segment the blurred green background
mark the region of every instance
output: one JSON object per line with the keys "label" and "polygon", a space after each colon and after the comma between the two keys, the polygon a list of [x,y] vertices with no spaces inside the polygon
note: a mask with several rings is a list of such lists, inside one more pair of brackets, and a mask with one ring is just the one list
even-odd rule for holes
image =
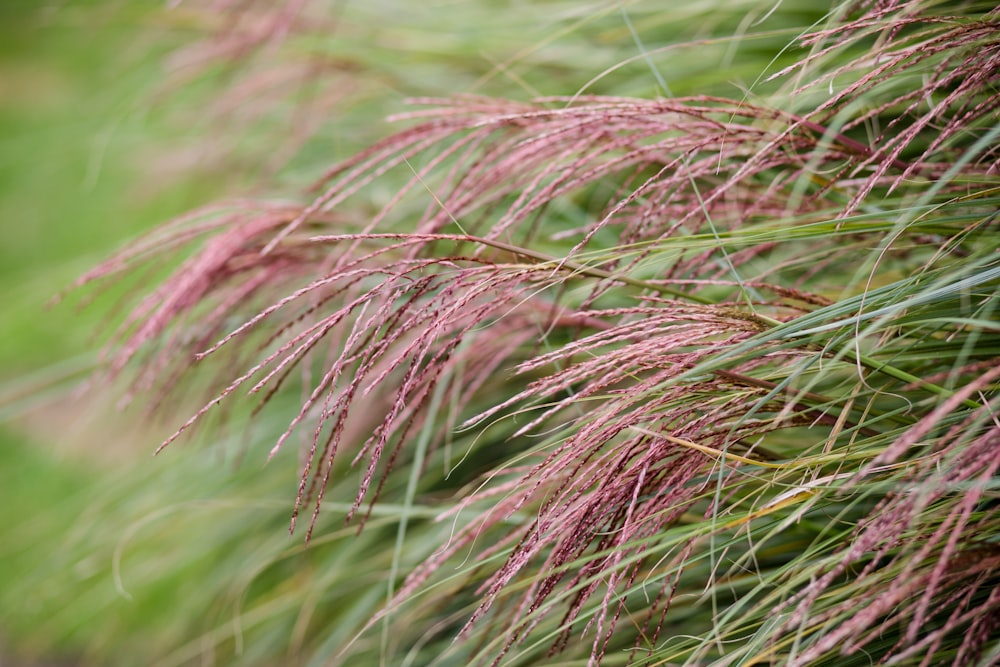
{"label": "blurred green background", "polygon": [[164,56],[194,36],[175,22],[162,21],[163,3],[5,3],[0,6],[0,255],[0,517],[0,665],[28,665],[60,657],[70,665],[94,655],[107,659],[121,650],[106,651],[109,643],[145,642],[152,633],[141,629],[192,589],[177,586],[179,567],[167,578],[147,578],[150,584],[131,600],[114,586],[111,551],[137,522],[163,508],[164,496],[140,474],[178,475],[201,487],[169,497],[176,504],[212,494],[211,486],[228,481],[206,466],[205,456],[150,462],[153,436],[128,424],[135,418],[109,419],[101,403],[70,392],[82,373],[92,367],[102,334],[104,307],[81,310],[71,301],[52,305],[53,298],[125,240],[147,228],[239,186],[241,177],[212,163],[199,147],[205,127],[179,123],[175,113],[154,103],[165,82]]}

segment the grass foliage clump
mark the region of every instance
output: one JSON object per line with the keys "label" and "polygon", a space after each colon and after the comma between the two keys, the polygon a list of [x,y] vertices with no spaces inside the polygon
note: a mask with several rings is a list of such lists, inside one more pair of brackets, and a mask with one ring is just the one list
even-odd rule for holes
{"label": "grass foliage clump", "polygon": [[[137,242],[85,278],[90,281],[150,270],[166,277],[138,292],[109,350],[109,369],[127,377],[132,393],[161,400],[175,391],[209,391],[208,401],[167,443],[217,411],[252,401],[254,419],[276,427],[272,452],[301,445],[303,456],[291,527],[312,546],[273,555],[268,584],[238,612],[253,613],[288,587],[299,592],[261,616],[279,650],[324,664],[451,664],[819,665],[987,665],[1000,660],[1000,465],[997,204],[1000,199],[1000,14],[990,3],[846,2],[796,29],[790,7],[706,9],[705,32],[686,44],[669,32],[668,11],[639,3],[583,18],[551,2],[582,40],[613,33],[634,54],[578,75],[538,55],[535,81],[509,76],[538,95],[424,97],[395,118],[403,127],[327,169],[304,202],[240,200],[200,210]],[[298,3],[287,3],[261,40],[314,49],[325,25],[295,19]],[[709,55],[747,78],[741,90],[706,73],[704,87],[672,79],[660,61],[683,57],[698,72]],[[239,652],[212,634],[201,650]],[[654,47],[642,36],[659,30],[668,44]]]}

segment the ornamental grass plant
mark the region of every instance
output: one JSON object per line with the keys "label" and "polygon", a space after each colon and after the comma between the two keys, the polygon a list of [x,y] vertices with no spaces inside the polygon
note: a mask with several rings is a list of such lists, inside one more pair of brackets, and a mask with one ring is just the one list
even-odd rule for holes
{"label": "ornamental grass plant", "polygon": [[[484,69],[413,46],[405,63],[339,53],[335,36],[367,9],[338,13],[322,3],[236,4],[219,14],[217,32],[196,50],[201,68],[241,64],[216,101],[226,113],[246,108],[253,123],[274,113],[292,129],[269,165],[278,180],[311,182],[305,195],[282,199],[246,198],[209,205],[136,240],[79,282],[130,287],[111,334],[100,384],[112,381],[135,407],[178,415],[178,396],[204,398],[160,447],[194,449],[185,439],[242,441],[245,461],[274,458],[288,501],[199,529],[211,567],[203,619],[226,619],[161,653],[159,664],[480,665],[986,665],[1000,663],[1000,463],[997,203],[1000,199],[1000,14],[991,3],[890,0],[840,3],[819,14],[810,3],[698,3],[667,10],[658,3],[537,3],[499,21],[496,33],[538,20],[551,36]],[[409,108],[387,103],[395,128],[329,165],[322,140],[326,113],[369,114],[378,77],[350,77],[354,91],[336,85],[353,66],[406,79]],[[466,49],[509,6],[484,2],[437,26],[443,52]],[[246,107],[253,88],[291,91]]]}

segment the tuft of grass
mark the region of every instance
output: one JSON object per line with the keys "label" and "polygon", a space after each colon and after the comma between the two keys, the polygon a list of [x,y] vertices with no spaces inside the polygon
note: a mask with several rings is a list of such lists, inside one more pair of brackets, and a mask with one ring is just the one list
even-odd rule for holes
{"label": "tuft of grass", "polygon": [[[127,381],[129,396],[164,400],[175,392],[207,391],[206,403],[163,446],[229,405],[251,405],[226,417],[276,423],[271,457],[301,441],[302,461],[291,524],[311,546],[252,579],[262,587],[254,614],[298,660],[327,664],[522,664],[754,665],[992,664],[999,652],[998,369],[997,256],[999,13],[990,5],[901,1],[841,4],[788,35],[789,10],[728,13],[706,35],[688,44],[650,47],[641,35],[668,25],[651,5],[623,5],[566,21],[577,31],[611,20],[656,93],[599,88],[625,70],[595,68],[574,90],[558,89],[559,76],[533,82],[509,72],[523,54],[483,75],[509,74],[521,89],[545,93],[530,101],[482,95],[415,99],[416,110],[394,116],[405,127],[326,170],[304,202],[242,200],[206,208],[161,227],[86,275],[80,285],[158,270],[164,276],[150,289],[139,283],[107,350],[108,372]],[[704,89],[672,85],[659,58],[706,49],[720,58],[757,40],[776,47],[735,96],[707,78]],[[317,32],[296,2],[218,46],[229,57],[277,43],[306,45]],[[242,635],[219,631],[178,650],[176,665]],[[335,512],[362,533],[354,542],[323,520]],[[254,664],[253,648],[241,639],[233,653]]]}

